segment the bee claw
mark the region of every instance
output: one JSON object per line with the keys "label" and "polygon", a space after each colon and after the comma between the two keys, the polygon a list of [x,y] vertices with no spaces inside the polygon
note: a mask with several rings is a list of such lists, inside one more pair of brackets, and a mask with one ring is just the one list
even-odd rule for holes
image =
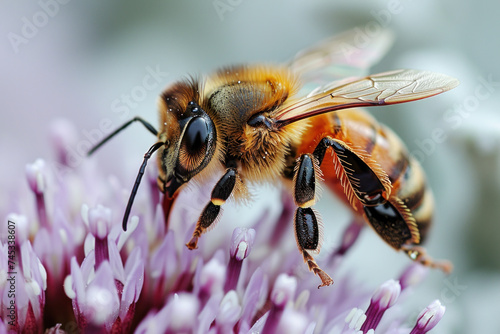
{"label": "bee claw", "polygon": [[330,276],[320,269],[317,272],[315,269],[315,274],[317,274],[320,278],[322,282],[322,284],[318,285],[318,289],[322,287],[332,285],[334,282],[332,278]]}
{"label": "bee claw", "polygon": [[198,237],[193,237],[187,244],[186,242],[186,246],[191,250],[197,249]]}

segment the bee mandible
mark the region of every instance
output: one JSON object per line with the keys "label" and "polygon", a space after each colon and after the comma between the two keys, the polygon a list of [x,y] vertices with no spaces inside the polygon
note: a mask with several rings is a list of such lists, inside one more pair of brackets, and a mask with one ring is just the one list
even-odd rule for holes
{"label": "bee mandible", "polygon": [[159,189],[164,195],[163,205],[166,219],[179,192],[190,182],[204,180],[218,172],[222,175],[215,185],[197,222],[187,248],[195,249],[202,234],[212,227],[220,217],[222,205],[232,196],[236,201],[249,198],[248,184],[282,182],[290,187],[296,205],[294,228],[297,246],[309,269],[322,279],[320,287],[332,284],[333,280],[316,262],[312,254],[319,252],[321,243],[321,226],[317,212],[312,208],[317,199],[318,184],[322,182],[351,208],[357,223],[367,223],[390,246],[407,254],[412,260],[447,271],[452,270],[449,262],[432,260],[420,245],[428,233],[433,213],[433,196],[425,181],[425,175],[418,161],[409,154],[404,144],[395,133],[359,108],[404,103],[437,95],[458,86],[458,80],[445,75],[426,71],[405,69],[328,82],[303,95],[304,83],[319,82],[332,74],[332,68],[358,68],[364,70],[384,53],[390,37],[388,31],[383,33],[360,53],[368,57],[361,66],[354,66],[361,56],[357,54],[346,56],[344,45],[351,45],[356,31],[350,31],[300,53],[286,65],[243,65],[222,68],[210,76],[179,81],[167,88],[159,98],[160,131],[140,117],[134,118],[109,135],[91,150],[90,154],[119,132],[137,120],[158,138],[145,155],[134,185],[123,219],[123,227],[126,231],[131,207],[149,158],[156,152],[159,172],[157,180]]}

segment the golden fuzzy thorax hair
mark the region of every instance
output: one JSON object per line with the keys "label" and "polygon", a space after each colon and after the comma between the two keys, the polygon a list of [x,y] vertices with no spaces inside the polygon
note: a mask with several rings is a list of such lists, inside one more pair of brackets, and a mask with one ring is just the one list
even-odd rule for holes
{"label": "golden fuzzy thorax hair", "polygon": [[223,133],[225,138],[230,139],[225,141],[225,153],[240,160],[239,171],[243,179],[252,182],[266,182],[279,180],[285,166],[285,158],[290,152],[290,148],[295,145],[301,136],[305,123],[295,124],[285,128],[279,128],[256,127],[248,125],[247,122],[252,116],[261,114],[272,119],[277,110],[288,102],[296,93],[298,88],[296,78],[286,68],[258,66],[250,67],[232,67],[222,69],[205,82],[203,95],[207,98],[208,109],[215,113],[221,119],[218,131]]}
{"label": "golden fuzzy thorax hair", "polygon": [[[286,164],[286,157],[290,155],[291,147],[295,147],[307,125],[307,121],[292,124],[284,128],[272,127],[258,127],[247,125],[248,120],[255,115],[263,115],[273,120],[273,115],[292,100],[298,89],[296,78],[286,68],[257,66],[252,67],[242,66],[222,69],[208,78],[179,82],[167,89],[160,99],[160,128],[159,139],[175,145],[179,140],[182,130],[178,128],[178,121],[182,116],[188,103],[193,100],[208,114],[214,123],[217,135],[216,149],[211,162],[193,180],[205,179],[207,175],[213,175],[214,169],[222,169],[227,159],[235,159],[238,164],[239,183],[254,182],[269,182],[280,180]],[[176,148],[170,147],[159,152],[160,177],[164,179],[174,163]],[[234,197],[239,197],[237,190]]]}

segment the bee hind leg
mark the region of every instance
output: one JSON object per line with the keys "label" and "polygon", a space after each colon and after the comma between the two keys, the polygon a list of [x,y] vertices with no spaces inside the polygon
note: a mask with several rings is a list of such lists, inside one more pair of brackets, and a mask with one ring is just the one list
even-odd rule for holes
{"label": "bee hind leg", "polygon": [[420,263],[425,266],[442,270],[444,273],[449,274],[453,271],[453,266],[451,262],[447,260],[435,260],[430,257],[424,247],[413,245],[406,245],[401,248],[412,260]]}
{"label": "bee hind leg", "polygon": [[448,261],[437,261],[432,259],[427,253],[424,248],[418,245],[420,242],[420,236],[415,219],[408,209],[400,199],[395,197],[392,197],[385,203],[374,206],[364,206],[364,216],[366,220],[384,241],[397,250],[403,250],[412,260],[429,267],[441,269],[444,273],[450,273],[452,269],[452,264]]}
{"label": "bee hind leg", "polygon": [[294,226],[297,245],[310,271],[314,272],[321,280],[322,284],[317,287],[327,286],[333,284],[332,278],[320,268],[309,252],[319,252],[321,245],[321,225],[317,218],[317,215],[311,207],[315,203],[316,183],[316,174],[320,173],[318,161],[312,154],[304,154],[298,158],[295,171],[294,180],[294,197],[297,207],[294,219]]}
{"label": "bee hind leg", "polygon": [[198,220],[191,239],[186,245],[190,249],[196,249],[198,241],[200,236],[214,226],[220,216],[221,206],[229,197],[233,191],[236,183],[237,172],[236,168],[227,168],[225,173],[219,180],[212,191],[211,200],[205,207]]}

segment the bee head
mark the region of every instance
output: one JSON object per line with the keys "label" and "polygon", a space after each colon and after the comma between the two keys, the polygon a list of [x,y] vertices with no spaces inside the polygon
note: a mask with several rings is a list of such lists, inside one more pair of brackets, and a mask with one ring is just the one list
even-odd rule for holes
{"label": "bee head", "polygon": [[162,129],[159,134],[159,139],[166,143],[159,153],[159,172],[158,182],[161,191],[165,193],[168,197],[172,197],[179,188],[204,169],[211,161],[215,153],[217,135],[215,126],[211,118],[200,105],[198,90],[198,85],[194,83],[181,83],[174,86],[162,95],[160,103],[160,113],[163,124]]}

